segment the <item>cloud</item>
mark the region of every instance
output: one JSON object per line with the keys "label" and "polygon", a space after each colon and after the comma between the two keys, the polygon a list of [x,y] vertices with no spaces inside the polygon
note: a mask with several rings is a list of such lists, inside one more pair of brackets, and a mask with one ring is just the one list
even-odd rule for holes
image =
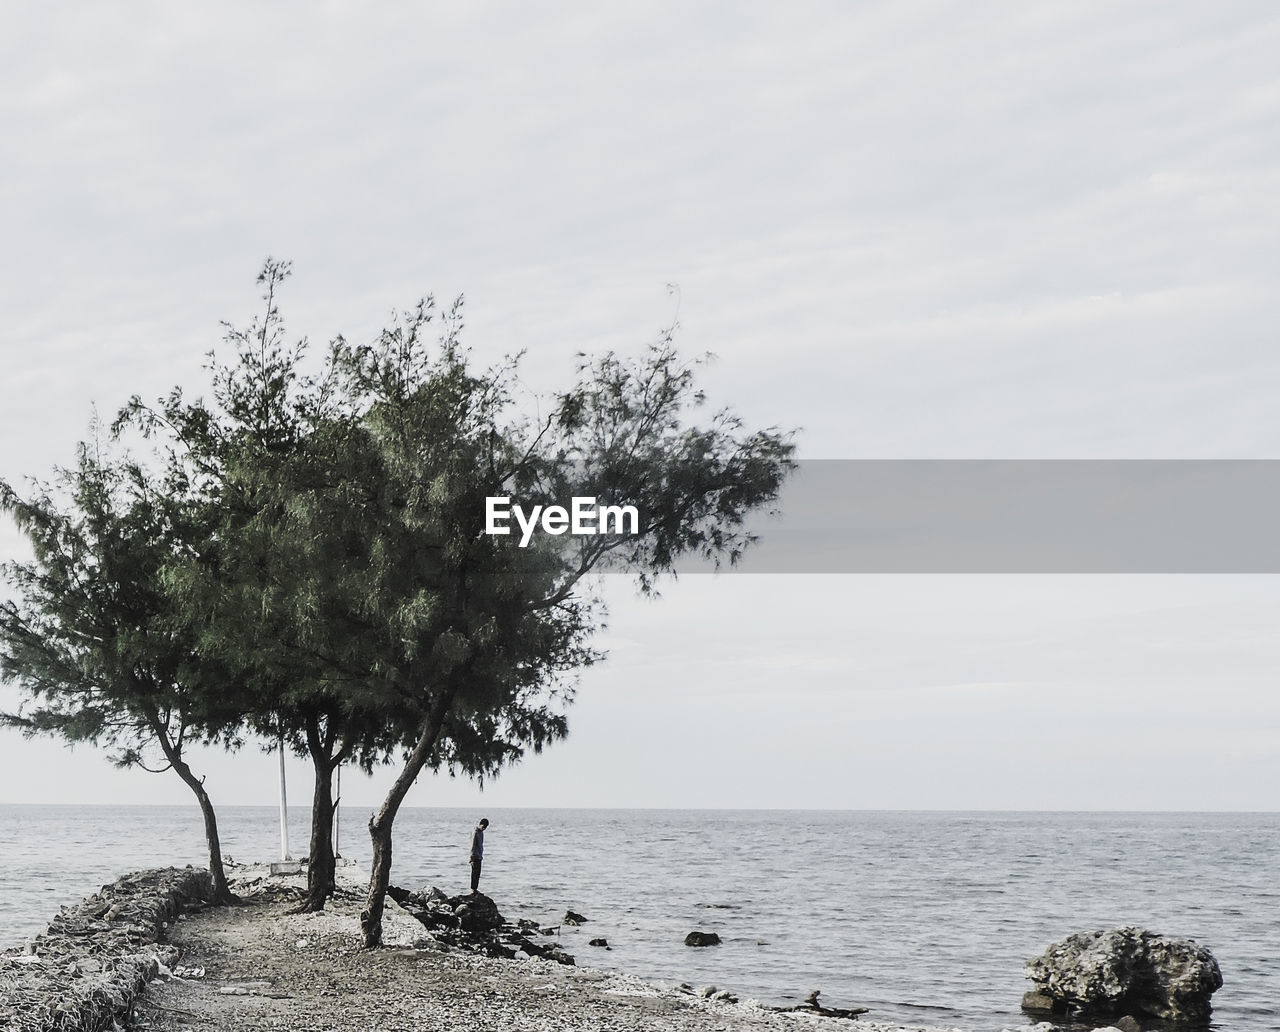
{"label": "cloud", "polygon": [[[11,16],[0,60],[0,123],[8,160],[0,200],[7,245],[0,257],[0,474],[12,480],[70,461],[92,413],[182,383],[199,393],[203,354],[221,338],[220,319],[244,323],[258,307],[252,279],[266,254],[296,259],[282,307],[295,335],[363,337],[424,292],[468,295],[468,338],[482,362],[525,349],[525,379],[540,390],[563,384],[578,350],[643,347],[675,314],[665,284],[680,284],[681,346],[721,356],[705,373],[710,395],[760,425],[801,426],[806,457],[1271,457],[1280,449],[1276,352],[1280,138],[1274,131],[1280,22],[1270,4],[838,4],[704,6],[476,5],[428,8],[333,4],[152,9],[144,19],[120,2],[73,10],[29,6]],[[769,727],[806,730],[790,692],[869,696],[964,683],[1109,683],[1118,693],[1156,682],[1241,685],[1241,701],[1275,665],[1264,640],[1234,651],[1227,632],[1242,612],[1193,606],[1177,626],[1150,622],[1164,586],[959,580],[921,590],[919,582],[774,580],[759,591],[737,577],[715,592],[689,578],[650,611],[618,603],[616,661],[590,673],[584,692],[659,691],[657,673],[712,708],[723,703],[725,668],[778,706],[743,733],[760,746]],[[1269,617],[1274,600],[1239,582],[1210,589]],[[863,747],[901,758],[911,737],[864,727]],[[742,798],[791,799],[780,788],[747,779]],[[1132,643],[1126,605],[1162,645]],[[923,776],[889,800],[934,799]],[[607,708],[586,718],[594,734],[616,732]],[[793,742],[775,758],[780,769],[812,752]],[[826,776],[872,775],[842,758]]]}

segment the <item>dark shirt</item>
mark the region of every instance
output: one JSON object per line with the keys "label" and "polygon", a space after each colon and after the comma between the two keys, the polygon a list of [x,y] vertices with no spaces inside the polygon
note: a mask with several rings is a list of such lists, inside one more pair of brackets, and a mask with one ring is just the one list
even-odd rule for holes
{"label": "dark shirt", "polygon": [[484,835],[484,828],[477,826],[473,834],[470,853],[471,859],[483,859]]}

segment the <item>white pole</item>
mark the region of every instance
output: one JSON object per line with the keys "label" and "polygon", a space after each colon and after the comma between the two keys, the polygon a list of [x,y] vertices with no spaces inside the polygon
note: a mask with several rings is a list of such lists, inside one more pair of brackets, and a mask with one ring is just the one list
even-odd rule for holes
{"label": "white pole", "polygon": [[287,820],[287,800],[285,770],[285,758],[284,739],[282,734],[279,740],[279,802],[281,849],[281,861],[291,860],[289,848]]}

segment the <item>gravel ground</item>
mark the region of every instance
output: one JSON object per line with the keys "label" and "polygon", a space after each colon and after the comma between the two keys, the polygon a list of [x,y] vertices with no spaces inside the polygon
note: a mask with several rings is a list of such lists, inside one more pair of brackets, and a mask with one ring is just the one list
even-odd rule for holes
{"label": "gravel ground", "polygon": [[419,924],[389,900],[383,948],[360,950],[357,918],[362,896],[353,888],[341,892],[324,914],[287,915],[292,902],[280,888],[281,881],[245,869],[234,889],[248,897],[243,906],[213,908],[185,916],[170,928],[170,940],[181,951],[173,977],[154,980],[136,1003],[131,1027],[168,1032],[198,1028],[249,1032],[319,1032],[323,1030],[515,1032],[586,1030],[596,1032],[706,1032],[735,1029],[885,1032],[902,1026],[770,1012],[748,1001],[738,1004],[706,1001],[678,991],[663,991],[635,979],[537,960],[494,960],[439,948]]}

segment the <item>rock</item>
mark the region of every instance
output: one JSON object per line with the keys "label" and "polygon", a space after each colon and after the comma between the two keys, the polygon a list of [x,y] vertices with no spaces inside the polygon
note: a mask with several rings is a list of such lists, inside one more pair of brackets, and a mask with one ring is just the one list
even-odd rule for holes
{"label": "rock", "polygon": [[1133,1016],[1125,1016],[1120,1018],[1114,1023],[1114,1027],[1121,1032],[1141,1032],[1141,1025]]}
{"label": "rock", "polygon": [[581,915],[571,910],[567,910],[562,921],[563,925],[578,926],[587,923],[588,919]]}
{"label": "rock", "polygon": [[474,935],[496,930],[506,923],[504,918],[498,910],[496,904],[490,897],[478,892],[468,896],[451,899],[454,916],[458,918],[463,931]]}
{"label": "rock", "polygon": [[1039,990],[1029,990],[1023,996],[1021,1006],[1022,1010],[1034,1013],[1057,1013],[1064,1014],[1067,1010],[1066,1004],[1056,1000],[1051,996]]}
{"label": "rock", "polygon": [[477,951],[484,955],[492,958],[515,959],[517,955],[516,951],[506,946],[495,939],[484,941]]}
{"label": "rock", "polygon": [[609,948],[609,944],[606,938],[594,938],[589,941],[589,946],[598,947]]}
{"label": "rock", "polygon": [[446,905],[438,905],[426,910],[409,906],[405,907],[409,913],[420,921],[425,926],[432,931],[461,929],[461,921],[451,908]]}
{"label": "rock", "polygon": [[507,922],[491,898],[479,892],[444,898],[435,888],[411,893],[397,890],[404,901],[401,905],[432,933],[429,942],[436,949],[459,949],[473,954],[510,959],[521,957],[537,957],[569,966],[576,965],[575,958],[566,952],[558,942],[533,941],[531,937],[539,933],[553,937],[560,929],[541,927],[536,921],[521,918],[513,924]]}
{"label": "rock", "polygon": [[410,909],[415,908],[428,909],[444,905],[448,905],[452,902],[447,894],[435,886],[426,887],[410,892],[389,885],[388,893],[397,903]]}
{"label": "rock", "polygon": [[710,999],[713,1001],[734,1004],[738,1003],[738,997],[727,990],[721,990],[711,995]]}
{"label": "rock", "polygon": [[1025,971],[1036,986],[1035,997],[1047,996],[1055,1007],[1077,1009],[1090,1018],[1110,1019],[1123,1016],[1152,1017],[1174,1022],[1207,1023],[1211,1012],[1211,995],[1223,985],[1220,968],[1210,951],[1191,940],[1168,937],[1132,926],[1088,933],[1078,933],[1050,946],[1043,955],[1028,962]]}
{"label": "rock", "polygon": [[558,943],[548,946],[542,953],[538,955],[540,959],[557,962],[557,963],[568,966],[577,966],[574,957],[563,950]]}
{"label": "rock", "polygon": [[693,931],[688,934],[684,940],[685,946],[700,947],[705,947],[721,944],[721,940],[717,933],[709,932]]}
{"label": "rock", "polygon": [[716,985],[709,985],[703,986],[697,990],[698,995],[703,998],[709,998],[718,991]]}

